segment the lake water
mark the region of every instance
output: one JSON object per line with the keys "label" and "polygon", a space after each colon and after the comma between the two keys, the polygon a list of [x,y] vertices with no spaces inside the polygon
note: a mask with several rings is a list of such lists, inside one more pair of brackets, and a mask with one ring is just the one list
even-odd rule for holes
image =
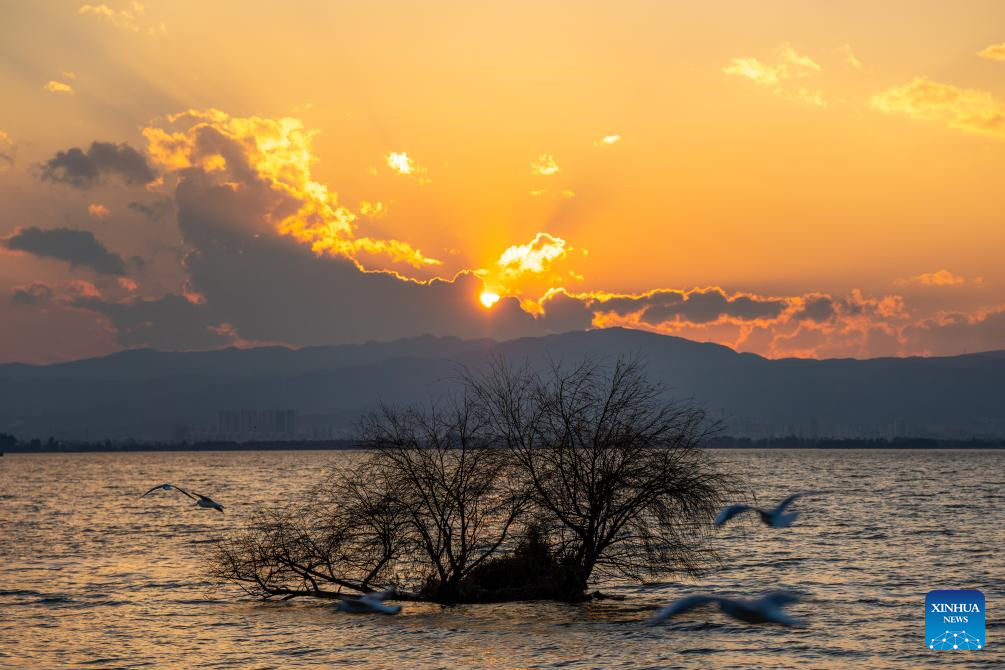
{"label": "lake water", "polygon": [[[235,588],[210,584],[203,575],[201,559],[212,539],[241,523],[257,504],[301,494],[330,462],[357,456],[346,452],[273,452],[8,455],[0,459],[0,667],[134,667],[281,668],[314,666],[372,668],[610,668],[723,667],[830,668],[1005,667],[1005,561],[1000,551],[1005,544],[1005,451],[874,451],[718,451],[715,456],[746,476],[748,485],[765,505],[798,490],[823,489],[829,494],[796,503],[802,518],[790,529],[767,529],[751,519],[726,526],[719,534],[723,568],[696,581],[645,586],[600,585],[605,591],[626,597],[580,605],[520,603],[452,607],[408,603],[399,617],[342,614],[329,603],[298,601],[262,603],[245,597]],[[723,617],[717,610],[700,610],[660,627],[645,624],[658,607],[686,593],[757,594],[782,587],[804,591],[811,598],[789,610],[809,622],[803,629],[743,625]],[[987,601],[987,647],[971,652],[929,651],[924,644],[924,596],[936,589],[982,589]],[[136,495],[166,480],[212,496],[226,506],[226,514],[195,509],[181,496],[165,493],[138,500]]]}

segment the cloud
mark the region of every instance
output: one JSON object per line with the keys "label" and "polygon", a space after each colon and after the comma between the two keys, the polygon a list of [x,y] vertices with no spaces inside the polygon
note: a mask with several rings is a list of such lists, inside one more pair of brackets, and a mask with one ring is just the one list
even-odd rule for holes
{"label": "cloud", "polygon": [[398,174],[413,177],[421,184],[428,184],[432,181],[424,176],[427,172],[426,168],[419,165],[405,152],[391,152],[385,156],[385,161],[388,167]]}
{"label": "cloud", "polygon": [[127,204],[127,208],[140,214],[152,222],[158,222],[173,211],[173,201],[169,198],[165,198],[147,203],[136,201],[132,201]]}
{"label": "cloud", "polygon": [[233,117],[219,110],[189,111],[167,117],[168,128],[157,125],[143,129],[151,159],[162,171],[178,176],[189,170],[193,175],[192,184],[197,180],[227,188],[240,183],[261,200],[254,216],[244,221],[230,221],[231,217],[224,217],[231,232],[246,232],[249,226],[260,232],[285,235],[309,246],[318,255],[339,256],[353,260],[360,269],[389,269],[388,265],[398,265],[400,270],[423,269],[440,265],[441,261],[427,256],[406,241],[361,235],[356,213],[339,202],[337,195],[312,177],[311,166],[314,160],[311,143],[316,131],[307,130],[299,120],[291,118]]}
{"label": "cloud", "polygon": [[746,57],[744,58],[735,58],[722,70],[726,74],[744,77],[760,85],[769,86],[776,86],[786,75],[786,68],[782,66],[768,66],[755,57]]}
{"label": "cloud", "polygon": [[515,245],[508,248],[502,253],[497,263],[503,275],[513,277],[528,273],[541,273],[548,269],[553,261],[564,258],[569,253],[564,239],[545,233],[538,233],[530,243],[522,245]]}
{"label": "cloud", "polygon": [[75,91],[71,85],[55,80],[50,80],[42,87],[47,91],[51,93],[72,95]]}
{"label": "cloud", "polygon": [[119,29],[134,32],[145,32],[150,35],[164,34],[166,30],[164,23],[157,23],[146,20],[146,10],[142,3],[134,1],[128,4],[128,8],[117,10],[104,3],[95,5],[85,4],[78,9],[78,14],[84,16],[90,16],[107,22]]}
{"label": "cloud", "polygon": [[796,80],[816,75],[822,71],[821,66],[809,56],[798,52],[789,43],[783,43],[776,50],[776,62],[766,63],[755,57],[741,57],[732,59],[722,70],[725,74],[744,78],[769,89],[775,94],[785,98],[819,106],[826,106],[826,101],[822,93],[790,82]]}
{"label": "cloud", "polygon": [[1005,349],[1005,305],[971,314],[956,312],[949,312],[925,319],[905,327],[902,333],[905,349],[916,355],[944,355]]}
{"label": "cloud", "polygon": [[598,146],[608,146],[613,145],[617,143],[622,139],[621,135],[617,134],[609,134],[611,135],[606,135],[596,142],[594,144]]}
{"label": "cloud", "polygon": [[742,293],[730,294],[718,287],[692,289],[687,291],[671,289],[658,289],[638,295],[602,296],[594,306],[599,311],[612,312],[620,316],[635,315],[641,322],[652,325],[658,325],[673,321],[700,324],[726,319],[752,321],[778,318],[789,304],[785,299],[764,297]]}
{"label": "cloud", "polygon": [[72,268],[79,267],[89,268],[100,274],[122,275],[126,273],[125,263],[119,255],[111,252],[89,231],[64,228],[42,229],[33,227],[18,229],[8,237],[0,239],[0,245],[12,251],[18,251],[32,254],[41,258],[49,258],[68,262]]}
{"label": "cloud", "polygon": [[847,44],[840,46],[839,52],[842,54],[847,65],[857,70],[862,69],[863,64],[855,54],[851,46]]}
{"label": "cloud", "polygon": [[584,302],[594,314],[593,327],[617,326],[635,328],[702,341],[721,343],[740,351],[749,351],[772,357],[854,357],[911,354],[901,333],[912,321],[903,298],[898,295],[872,297],[855,290],[844,296],[815,293],[792,296],[767,296],[750,293],[730,293],[719,287],[705,287],[686,290],[665,288],[634,294],[587,293],[572,296]]}
{"label": "cloud", "polygon": [[1001,43],[988,46],[977,54],[979,57],[992,60],[1001,61],[1005,61],[1005,43]]}
{"label": "cloud", "polygon": [[155,180],[157,175],[148,163],[145,157],[126,143],[93,142],[86,151],[76,147],[59,152],[42,166],[41,178],[46,181],[65,184],[80,189],[87,189],[100,183],[105,177],[115,177],[127,184],[146,184]]}
{"label": "cloud", "polygon": [[0,172],[14,165],[15,145],[7,133],[0,131]]}
{"label": "cloud", "polygon": [[[486,284],[472,272],[462,272],[451,278],[413,279],[393,271],[364,268],[356,254],[371,244],[383,245],[371,253],[386,260],[409,245],[394,249],[395,241],[353,237],[354,218],[338,214],[340,206],[332,193],[309,178],[310,154],[302,152],[302,126],[265,119],[244,123],[225,115],[202,113],[180,120],[193,124],[177,132],[149,132],[156,164],[167,171],[166,183],[172,183],[178,224],[185,248],[186,293],[169,293],[160,297],[114,301],[98,296],[80,296],[71,306],[97,313],[115,333],[123,346],[155,346],[163,348],[206,348],[233,341],[280,342],[297,345],[385,340],[424,333],[465,337],[513,337],[589,327],[592,315],[582,303],[558,291],[547,295],[533,314],[523,308],[519,299],[506,295],[487,310],[479,301]],[[336,238],[318,248],[319,236],[302,232],[313,225]],[[292,132],[290,142],[275,141],[275,133]]]}
{"label": "cloud", "polygon": [[778,49],[779,54],[784,62],[793,68],[794,74],[791,76],[801,76],[801,74],[808,72],[821,72],[821,66],[808,56],[797,52],[789,43],[783,43]]}
{"label": "cloud", "polygon": [[105,205],[98,203],[90,203],[88,207],[88,212],[91,218],[102,221],[107,220],[110,215],[110,210]]}
{"label": "cloud", "polygon": [[513,245],[505,249],[494,264],[487,268],[477,270],[475,274],[481,277],[490,292],[501,295],[522,296],[524,308],[534,313],[540,313],[540,301],[534,301],[539,296],[543,296],[571,281],[583,282],[583,276],[573,271],[559,268],[559,264],[568,259],[572,253],[587,255],[586,249],[573,249],[564,239],[545,232],[538,232],[529,243]]}
{"label": "cloud", "polygon": [[34,282],[28,285],[16,287],[12,290],[10,298],[12,303],[19,306],[38,306],[50,302],[53,297],[53,291],[51,287],[44,283],[40,282]]}
{"label": "cloud", "polygon": [[[182,288],[151,298],[151,288],[108,282],[100,283],[107,296],[81,285],[71,297],[55,299],[61,304],[96,314],[123,346],[155,346],[161,348],[204,348],[247,342],[306,345],[385,340],[421,334],[506,338],[618,325],[709,341],[773,356],[854,356],[910,354],[927,347],[942,354],[949,341],[938,335],[960,317],[926,324],[910,313],[900,295],[868,296],[857,290],[843,296],[820,293],[781,296],[729,291],[717,286],[686,289],[662,288],[635,294],[596,292],[575,293],[558,287],[572,276],[558,265],[573,260],[576,251],[562,238],[542,231],[526,244],[511,245],[488,270],[462,271],[450,277],[417,277],[408,271],[431,260],[404,241],[361,234],[359,213],[341,204],[333,192],[312,178],[311,132],[294,119],[236,118],[215,110],[184,112],[145,129],[152,164],[163,173],[163,188],[170,192],[184,252]],[[967,327],[988,329],[989,313]],[[479,299],[486,291],[501,296],[494,302]]]}
{"label": "cloud", "polygon": [[793,314],[793,320],[805,320],[819,323],[827,321],[833,318],[837,315],[837,306],[834,299],[828,295],[811,295],[803,298],[801,307]]}
{"label": "cloud", "polygon": [[387,213],[389,207],[385,203],[378,201],[373,202],[366,200],[362,200],[359,205],[358,210],[361,215],[374,220],[384,217]]}
{"label": "cloud", "polygon": [[560,171],[560,167],[551,154],[541,154],[537,159],[531,163],[531,173],[536,175],[547,176],[553,175]]}
{"label": "cloud", "polygon": [[104,317],[116,333],[119,343],[125,347],[153,347],[163,349],[201,349],[216,348],[234,344],[234,337],[224,324],[214,321],[211,311],[204,305],[195,304],[179,294],[169,294],[157,299],[135,299],[123,302],[112,302],[96,296],[82,296],[69,301],[68,306],[95,312]]}
{"label": "cloud", "polygon": [[896,280],[895,283],[899,285],[904,285],[917,284],[929,286],[958,286],[966,283],[966,279],[947,270],[942,269],[934,272],[926,273],[911,277]]}
{"label": "cloud", "polygon": [[994,98],[990,92],[958,87],[933,81],[924,77],[919,77],[906,84],[892,88],[872,96],[870,103],[873,108],[888,113],[901,113],[915,119],[940,122],[951,128],[1001,138],[1005,137],[1005,104]]}
{"label": "cloud", "polygon": [[410,158],[406,152],[391,152],[385,157],[386,163],[391,169],[400,174],[407,175],[413,174],[417,169],[414,161]]}

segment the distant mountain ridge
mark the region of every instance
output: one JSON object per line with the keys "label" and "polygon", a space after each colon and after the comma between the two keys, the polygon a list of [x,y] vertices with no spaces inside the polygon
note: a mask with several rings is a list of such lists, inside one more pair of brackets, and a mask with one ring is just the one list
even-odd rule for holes
{"label": "distant mountain ridge", "polygon": [[267,347],[196,352],[126,351],[107,356],[45,366],[0,364],[0,430],[26,438],[97,439],[112,438],[167,439],[173,434],[204,433],[215,428],[220,410],[287,408],[298,410],[303,435],[346,435],[357,417],[380,402],[423,403],[450,391],[464,366],[479,366],[492,353],[541,366],[549,359],[576,361],[587,355],[610,359],[620,355],[642,355],[651,376],[666,385],[674,396],[693,398],[726,423],[727,433],[749,436],[792,434],[829,437],[926,435],[944,437],[1005,436],[1005,350],[940,358],[828,359],[769,359],[717,345],[641,331],[611,328],[497,342],[424,336],[388,342],[301,348]]}

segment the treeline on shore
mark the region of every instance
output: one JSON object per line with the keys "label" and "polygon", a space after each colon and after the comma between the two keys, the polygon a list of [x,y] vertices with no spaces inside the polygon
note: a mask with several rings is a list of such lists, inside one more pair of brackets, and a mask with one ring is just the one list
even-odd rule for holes
{"label": "treeline on shore", "polygon": [[[131,439],[91,441],[79,440],[58,440],[54,438],[21,440],[10,434],[0,433],[0,453],[73,453],[96,452],[246,451],[346,450],[368,448],[357,440],[347,439],[269,441],[195,441],[191,442],[143,441]],[[806,438],[793,436],[766,438],[733,437],[720,435],[707,438],[702,446],[715,449],[1005,449],[1005,439],[943,439],[918,437],[880,438]]]}

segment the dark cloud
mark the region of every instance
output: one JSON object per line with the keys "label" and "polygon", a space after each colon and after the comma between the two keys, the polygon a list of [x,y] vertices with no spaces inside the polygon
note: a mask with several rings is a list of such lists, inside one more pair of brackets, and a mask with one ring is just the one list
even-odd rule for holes
{"label": "dark cloud", "polygon": [[901,336],[905,342],[905,347],[910,353],[926,355],[945,355],[1005,349],[1005,306],[975,316],[959,313],[944,314],[936,318],[923,319],[917,323],[904,327],[901,332]]}
{"label": "dark cloud", "polygon": [[161,298],[152,300],[138,299],[119,303],[92,296],[82,296],[68,302],[69,306],[92,311],[102,315],[115,330],[119,343],[126,347],[154,347],[164,349],[204,349],[221,347],[233,343],[234,337],[226,326],[213,320],[210,311],[205,305],[194,303],[183,296],[175,294],[167,294]]}
{"label": "dark cloud", "polygon": [[21,251],[45,258],[50,258],[68,262],[73,267],[87,267],[101,274],[118,275],[126,275],[126,266],[121,256],[110,251],[89,231],[65,228],[43,229],[33,227],[19,229],[6,238],[0,238],[0,245],[14,251]]}
{"label": "dark cloud", "polygon": [[816,322],[820,322],[828,320],[836,315],[836,309],[834,301],[830,296],[816,296],[805,300],[803,308],[794,314],[793,318],[799,320],[808,320]]}
{"label": "dark cloud", "polygon": [[156,179],[157,175],[147,162],[144,156],[126,143],[93,142],[86,151],[76,147],[59,152],[42,166],[41,178],[46,181],[65,184],[80,189],[89,188],[99,183],[106,177],[117,177],[127,184],[146,184]]}
{"label": "dark cloud", "polygon": [[545,313],[539,318],[540,324],[548,333],[560,333],[572,330],[583,330],[591,327],[593,318],[593,311],[586,302],[576,297],[568,295],[565,291],[561,290],[553,293],[541,301],[541,306]]}
{"label": "dark cloud", "polygon": [[53,296],[53,291],[47,284],[40,282],[34,282],[29,285],[17,287],[11,292],[11,302],[16,305],[21,306],[36,306],[50,302]]}
{"label": "dark cloud", "polygon": [[724,317],[746,320],[773,319],[779,317],[789,304],[786,300],[741,294],[729,296],[719,287],[687,291],[667,290],[655,290],[639,296],[625,296],[604,300],[596,305],[599,309],[624,315],[641,312],[641,321],[654,325],[678,319],[697,324],[709,323]]}
{"label": "dark cloud", "polygon": [[160,221],[174,210],[172,202],[169,198],[166,198],[147,203],[135,201],[128,203],[127,208],[140,214],[150,221],[155,223]]}
{"label": "dark cloud", "polygon": [[175,194],[179,228],[188,251],[184,261],[191,290],[202,298],[198,303],[172,293],[158,300],[136,300],[117,303],[91,297],[78,299],[73,306],[98,312],[116,329],[121,345],[167,348],[205,348],[230,343],[235,336],[245,341],[280,342],[298,345],[386,340],[419,334],[506,338],[588,327],[592,315],[583,303],[560,292],[545,301],[546,314],[536,317],[523,310],[515,297],[503,298],[491,310],[480,307],[479,296],[485,286],[479,277],[465,271],[452,279],[435,279],[428,282],[411,281],[389,272],[364,272],[349,258],[316,255],[308,246],[275,232],[271,220],[296,209],[297,204],[290,195],[247,175],[240,190],[216,183],[215,177],[194,169],[182,176]]}

